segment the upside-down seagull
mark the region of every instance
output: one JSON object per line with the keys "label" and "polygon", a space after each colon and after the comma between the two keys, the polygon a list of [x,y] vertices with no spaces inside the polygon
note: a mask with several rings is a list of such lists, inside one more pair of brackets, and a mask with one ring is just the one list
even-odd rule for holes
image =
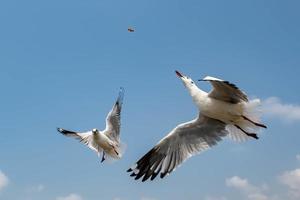
{"label": "upside-down seagull", "polygon": [[136,162],[134,166],[127,170],[136,180],[142,177],[142,181],[146,181],[149,177],[152,181],[160,172],[160,179],[171,173],[171,172],[184,161],[190,157],[207,149],[215,145],[224,137],[228,135],[232,138],[239,141],[251,138],[259,139],[254,131],[260,128],[267,128],[264,124],[259,123],[259,119],[256,112],[260,102],[258,99],[249,101],[246,95],[232,83],[216,78],[208,76],[200,81],[209,81],[213,87],[212,91],[208,93],[198,88],[193,80],[187,76],[182,75],[179,71],[175,71],[177,75],[181,80],[188,91],[199,110],[197,118],[191,121],[184,123],[178,125],[167,135],[162,139],[146,154]]}
{"label": "upside-down seagull", "polygon": [[101,164],[106,158],[119,159],[122,157],[122,146],[120,140],[120,118],[123,99],[124,93],[124,89],[120,88],[119,94],[117,100],[114,105],[112,109],[108,114],[106,120],[106,126],[105,130],[101,131],[95,128],[90,131],[81,133],[67,130],[60,128],[56,128],[59,132],[66,136],[75,138],[86,145],[91,149],[97,153],[98,157],[102,154]]}

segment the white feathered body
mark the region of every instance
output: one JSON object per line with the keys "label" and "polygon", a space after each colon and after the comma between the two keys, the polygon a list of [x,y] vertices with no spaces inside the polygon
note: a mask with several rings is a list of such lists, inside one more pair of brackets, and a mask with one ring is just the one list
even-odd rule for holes
{"label": "white feathered body", "polygon": [[203,114],[211,118],[220,120],[227,124],[230,124],[239,120],[244,113],[245,107],[245,103],[247,102],[242,102],[235,104],[230,103],[212,98],[207,95],[209,94],[205,92],[195,87],[196,88],[192,88],[192,90],[196,90],[190,92],[194,102]]}
{"label": "white feathered body", "polygon": [[117,155],[117,153],[119,150],[119,144],[109,139],[106,135],[107,134],[103,134],[103,132],[101,132],[95,136],[94,140],[97,144],[98,145],[110,156],[114,158],[120,158],[120,154],[118,153]]}
{"label": "white feathered body", "polygon": [[259,128],[248,121],[245,121],[242,116],[245,116],[253,120],[259,121],[259,112],[258,108],[260,105],[260,100],[258,99],[251,100],[248,102],[243,101],[234,104],[209,97],[208,93],[201,90],[196,86],[188,88],[190,94],[194,102],[199,109],[201,113],[211,118],[219,120],[227,124],[227,129],[229,132],[229,136],[238,141],[246,140],[247,136],[240,138],[236,138],[236,135],[239,135],[239,137],[244,136],[237,128],[233,126],[235,124],[239,126],[243,129],[249,131],[254,131]]}

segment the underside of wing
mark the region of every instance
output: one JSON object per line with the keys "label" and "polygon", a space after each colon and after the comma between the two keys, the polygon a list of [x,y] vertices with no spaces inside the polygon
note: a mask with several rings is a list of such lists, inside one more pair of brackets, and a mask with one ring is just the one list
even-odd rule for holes
{"label": "underside of wing", "polygon": [[92,131],[81,133],[76,132],[67,130],[61,128],[57,128],[58,131],[64,135],[68,137],[70,137],[74,138],[78,140],[82,143],[86,145],[91,149],[99,154],[102,150],[99,145],[95,142],[94,135],[92,132]]}
{"label": "underside of wing", "polygon": [[121,113],[123,101],[124,93],[124,89],[122,88],[120,88],[119,94],[117,100],[112,109],[107,116],[106,121],[106,125],[105,134],[111,139],[119,142],[120,140],[119,133],[120,135],[121,117]]}
{"label": "underside of wing", "polygon": [[224,101],[231,103],[238,103],[242,101],[248,102],[248,99],[245,93],[242,91],[235,85],[227,81],[226,81],[216,78],[208,76],[201,80],[204,81],[208,81],[212,84],[213,88],[213,90],[209,93],[209,97]]}
{"label": "underside of wing", "polygon": [[207,149],[214,145],[216,145],[218,141],[220,141],[222,137],[227,135],[227,131],[225,129],[225,125],[223,122],[209,118],[201,114],[198,119],[179,125],[173,130],[137,162],[134,166],[129,169],[128,172],[132,172],[131,176],[134,176],[136,180],[142,177],[142,181],[145,181],[150,178],[152,181],[160,172],[160,177],[163,178],[170,173],[183,162],[190,157]]}

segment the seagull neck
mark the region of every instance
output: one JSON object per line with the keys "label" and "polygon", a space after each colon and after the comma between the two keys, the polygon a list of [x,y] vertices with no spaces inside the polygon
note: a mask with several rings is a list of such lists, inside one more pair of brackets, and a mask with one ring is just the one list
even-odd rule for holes
{"label": "seagull neck", "polygon": [[207,94],[207,93],[196,86],[189,88],[188,89],[190,94],[194,102],[198,105],[199,103],[201,104],[205,98],[205,97]]}

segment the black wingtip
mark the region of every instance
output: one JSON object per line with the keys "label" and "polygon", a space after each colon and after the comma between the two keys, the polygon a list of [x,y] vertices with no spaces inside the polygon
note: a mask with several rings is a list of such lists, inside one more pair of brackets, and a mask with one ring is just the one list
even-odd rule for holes
{"label": "black wingtip", "polygon": [[58,132],[63,133],[64,130],[61,128],[57,128],[59,127],[56,128]]}
{"label": "black wingtip", "polygon": [[161,177],[162,179],[168,174],[166,173],[161,173],[160,175],[160,179]]}
{"label": "black wingtip", "polygon": [[126,171],[129,172],[134,171],[130,168]]}
{"label": "black wingtip", "polygon": [[154,172],[151,177],[150,180],[153,181],[156,177],[158,174],[157,172]]}
{"label": "black wingtip", "polygon": [[144,182],[150,178],[152,174],[152,172],[150,171],[146,174],[145,174],[142,180],[142,182]]}
{"label": "black wingtip", "polygon": [[147,176],[144,176],[142,180],[142,182],[144,182],[149,178],[144,178]]}
{"label": "black wingtip", "polygon": [[116,99],[116,104],[119,105],[120,105],[124,102],[123,101],[125,91],[123,87],[120,87],[120,88],[117,100]]}
{"label": "black wingtip", "polygon": [[136,176],[136,175],[134,172],[129,175],[132,177]]}

